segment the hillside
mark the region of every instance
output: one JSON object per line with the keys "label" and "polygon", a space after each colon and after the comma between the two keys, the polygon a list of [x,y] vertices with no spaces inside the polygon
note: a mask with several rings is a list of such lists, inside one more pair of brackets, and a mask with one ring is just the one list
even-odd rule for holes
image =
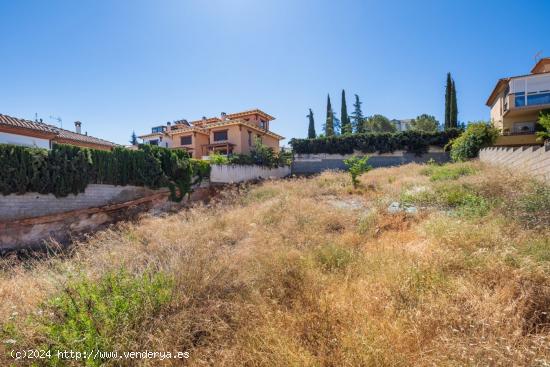
{"label": "hillside", "polygon": [[[53,350],[189,351],[188,365],[246,366],[434,366],[490,365],[545,366],[550,360],[550,186],[475,163],[440,166],[412,165],[374,170],[360,177],[361,187],[352,189],[348,174],[328,172],[311,178],[297,178],[232,189],[214,203],[161,217],[145,217],[138,223],[119,225],[77,244],[70,254],[62,253],[44,259],[1,259],[0,286],[0,318],[2,325],[0,366],[14,363],[9,351],[49,347]],[[142,366],[182,365],[181,359],[105,360],[108,365]],[[53,359],[41,359],[42,365],[81,365],[83,361]],[[33,360],[22,360],[15,365],[30,365]],[[89,365],[101,365],[101,361],[88,360]]]}

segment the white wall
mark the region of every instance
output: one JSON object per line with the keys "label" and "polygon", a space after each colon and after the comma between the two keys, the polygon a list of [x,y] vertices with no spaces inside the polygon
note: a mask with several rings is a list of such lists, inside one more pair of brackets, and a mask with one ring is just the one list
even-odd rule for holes
{"label": "white wall", "polygon": [[289,166],[274,168],[270,168],[254,165],[212,165],[211,167],[210,182],[215,183],[232,183],[243,182],[258,179],[283,178],[282,177],[290,176],[291,170]]}
{"label": "white wall", "polygon": [[10,133],[0,132],[0,144],[9,144],[27,146],[32,147],[36,147],[50,149],[50,144],[48,139],[44,139],[26,136],[13,134]]}

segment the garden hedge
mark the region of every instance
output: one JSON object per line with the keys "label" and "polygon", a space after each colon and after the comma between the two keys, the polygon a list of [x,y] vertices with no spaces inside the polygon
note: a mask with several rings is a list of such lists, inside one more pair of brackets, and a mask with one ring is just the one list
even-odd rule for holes
{"label": "garden hedge", "polygon": [[[209,175],[210,169],[208,162],[191,159],[187,152],[146,145],[140,146],[139,150],[131,150],[120,147],[115,148],[111,151],[103,151],[66,145],[54,145],[51,150],[10,145],[0,144],[0,192],[4,195],[34,192],[45,194],[53,193],[57,198],[83,192],[88,184],[99,184],[144,186],[153,189],[169,187],[172,193],[172,199],[178,201],[191,191],[191,186]],[[179,188],[179,195],[176,195],[175,187]]]}
{"label": "garden hedge", "polygon": [[326,137],[311,139],[292,139],[290,143],[295,154],[315,154],[319,153],[338,154],[352,154],[356,151],[360,151],[364,153],[388,153],[397,150],[403,150],[420,155],[428,151],[429,146],[436,146],[443,147],[451,140],[460,135],[461,129],[450,129],[443,131],[431,133],[413,131],[408,131],[396,133],[370,133],[341,136]]}

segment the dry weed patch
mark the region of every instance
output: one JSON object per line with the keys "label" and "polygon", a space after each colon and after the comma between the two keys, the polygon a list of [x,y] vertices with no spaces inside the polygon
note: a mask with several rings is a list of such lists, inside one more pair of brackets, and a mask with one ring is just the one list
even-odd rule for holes
{"label": "dry weed patch", "polygon": [[[359,189],[353,189],[346,173],[328,172],[313,177],[273,181],[228,189],[218,201],[162,217],[148,217],[135,224],[122,224],[97,234],[76,245],[71,252],[40,259],[22,260],[0,259],[0,365],[10,365],[9,349],[48,345],[53,348],[95,346],[107,349],[176,350],[189,351],[188,366],[406,366],[461,365],[543,366],[550,363],[550,241],[546,185],[510,175],[476,162],[435,167],[415,164],[373,170],[360,177]],[[418,206],[418,213],[388,212],[389,203],[407,201]],[[121,365],[181,365],[181,361],[134,360]],[[79,365],[68,361],[43,361],[43,365]],[[120,361],[102,360],[100,365],[119,366]]]}

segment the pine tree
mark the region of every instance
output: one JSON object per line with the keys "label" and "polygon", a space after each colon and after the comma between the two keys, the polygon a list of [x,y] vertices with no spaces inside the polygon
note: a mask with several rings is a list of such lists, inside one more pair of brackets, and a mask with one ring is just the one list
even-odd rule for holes
{"label": "pine tree", "polygon": [[364,131],[364,118],[361,107],[362,101],[361,103],[359,97],[356,93],[355,95],[354,112],[352,113],[353,123],[353,129],[355,133],[363,133]]}
{"label": "pine tree", "polygon": [[135,132],[136,131],[133,131],[131,137],[130,141],[129,139],[130,144],[136,146],[134,145],[138,145],[138,141],[137,136]]}
{"label": "pine tree", "polygon": [[316,134],[314,120],[314,116],[312,111],[310,107],[309,112],[310,113],[306,116],[309,118],[308,137],[309,139],[313,139],[316,138]]}
{"label": "pine tree", "polygon": [[327,97],[327,114],[325,128],[325,136],[333,136],[335,135],[334,126],[334,117],[331,105],[330,96],[329,94]]}
{"label": "pine tree", "polygon": [[343,135],[352,133],[352,128],[351,123],[349,117],[347,113],[347,107],[345,95],[345,90],[342,90],[341,114],[341,132]]}
{"label": "pine tree", "polygon": [[455,83],[454,78],[451,83],[452,87],[451,97],[450,114],[450,127],[455,128],[458,126],[458,116],[457,101]]}
{"label": "pine tree", "polygon": [[447,129],[451,127],[451,106],[452,84],[452,80],[450,72],[448,74],[447,72],[447,77],[445,93],[445,109],[444,124],[444,128]]}

